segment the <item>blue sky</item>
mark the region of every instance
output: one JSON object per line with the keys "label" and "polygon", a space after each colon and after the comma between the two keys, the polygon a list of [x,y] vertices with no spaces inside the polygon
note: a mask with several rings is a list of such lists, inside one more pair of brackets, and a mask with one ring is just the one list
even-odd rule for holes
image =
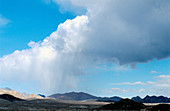
{"label": "blue sky", "polygon": [[81,91],[100,96],[120,96],[125,97],[153,95],[162,95],[169,96],[170,89],[168,86],[170,83],[170,58],[170,49],[169,45],[170,39],[169,37],[170,15],[168,11],[170,5],[169,1],[139,0],[140,1],[129,0],[131,2],[114,0],[99,1],[95,0],[90,1],[65,0],[63,1],[57,0],[2,0],[0,2],[0,77],[0,87],[9,87],[22,92],[35,93],[42,93],[47,95],[55,93],[60,93],[72,91]]}
{"label": "blue sky", "polygon": [[[28,48],[28,44],[31,40],[37,42],[42,40],[46,37],[50,35],[51,33],[52,32],[56,30],[58,25],[68,19],[73,19],[76,15],[72,13],[62,13],[59,11],[59,7],[57,4],[53,3],[47,5],[44,1],[40,0],[35,0],[37,1],[31,0],[22,0],[24,1],[16,0],[3,0],[1,1],[0,2],[0,12],[5,18],[9,20],[9,23],[2,29],[1,35],[1,39],[0,37],[1,43],[0,56],[6,55],[11,53],[16,50],[20,50]],[[9,50],[4,50],[4,49],[8,49]]]}

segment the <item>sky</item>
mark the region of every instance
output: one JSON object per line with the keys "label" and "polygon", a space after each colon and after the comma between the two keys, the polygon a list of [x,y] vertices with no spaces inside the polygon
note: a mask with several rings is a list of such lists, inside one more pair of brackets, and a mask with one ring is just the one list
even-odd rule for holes
{"label": "sky", "polygon": [[139,96],[143,97],[147,95],[159,95],[170,96],[170,74],[170,20],[170,0],[164,0],[100,0],[28,0],[0,0],[0,87],[8,87],[23,92],[48,95],[56,93],[62,93],[74,91],[79,92],[84,92],[98,96],[115,96],[128,97]]}

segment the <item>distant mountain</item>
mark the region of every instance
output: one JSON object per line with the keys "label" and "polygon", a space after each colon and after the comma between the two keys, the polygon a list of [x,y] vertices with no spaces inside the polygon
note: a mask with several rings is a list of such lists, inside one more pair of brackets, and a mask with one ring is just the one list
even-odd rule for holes
{"label": "distant mountain", "polygon": [[144,101],[141,97],[137,96],[136,97],[132,97],[131,100],[141,103],[144,103]]}
{"label": "distant mountain", "polygon": [[91,95],[87,93],[81,92],[69,92],[71,93],[58,94],[54,94],[48,97],[59,99],[62,100],[74,100],[78,101],[91,99],[95,99],[99,102],[116,102],[121,100],[122,98],[116,96],[112,97],[99,97]]}
{"label": "distant mountain", "polygon": [[46,96],[41,94],[37,94],[40,96],[44,98],[46,98]]}
{"label": "distant mountain", "polygon": [[1,90],[5,90],[10,91],[13,89],[6,87],[4,88],[0,88]]}
{"label": "distant mountain", "polygon": [[145,103],[169,103],[170,102],[170,98],[162,96],[157,96],[159,97],[155,96],[148,96],[148,95],[144,98],[143,99]]}
{"label": "distant mountain", "polygon": [[5,88],[0,88],[0,94],[8,94],[18,98],[25,99],[42,99],[44,98],[38,95],[34,94],[21,93],[15,90],[11,89],[7,87]]}
{"label": "distant mountain", "polygon": [[24,101],[21,99],[8,94],[2,94],[1,96],[0,94],[0,98],[3,99],[13,102],[14,101]]}
{"label": "distant mountain", "polygon": [[98,99],[98,97],[92,95],[82,92],[69,92],[71,93],[58,94],[54,94],[50,96],[48,97],[50,97],[63,100],[78,100],[76,101],[91,99]]}
{"label": "distant mountain", "polygon": [[100,102],[117,102],[123,99],[123,98],[115,96],[113,97],[99,97],[97,101]]}
{"label": "distant mountain", "polygon": [[123,99],[123,98],[116,96],[112,97],[109,98],[113,100],[116,102],[117,102]]}
{"label": "distant mountain", "polygon": [[[89,93],[79,92],[72,92],[68,93],[61,94],[57,93],[59,94],[54,94],[48,97],[62,100],[72,100],[79,101],[83,100],[94,99],[99,102],[117,102],[123,99],[123,98],[115,96],[111,97],[98,97],[93,95],[87,94]],[[134,97],[131,98],[131,100],[141,103],[170,103],[170,98],[162,96],[148,96],[147,94],[147,96],[142,99],[142,98],[138,96]]]}
{"label": "distant mountain", "polygon": [[147,94],[147,96],[142,99],[142,98],[138,96],[136,97],[131,98],[131,100],[133,100],[137,102],[144,103],[170,103],[170,98],[162,96],[148,96]]}

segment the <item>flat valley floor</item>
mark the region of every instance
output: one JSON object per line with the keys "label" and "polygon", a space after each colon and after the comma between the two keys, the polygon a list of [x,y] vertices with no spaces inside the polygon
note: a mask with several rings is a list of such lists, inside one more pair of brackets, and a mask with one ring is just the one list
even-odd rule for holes
{"label": "flat valley floor", "polygon": [[[127,111],[127,110],[105,110],[97,109],[104,105],[108,104],[110,103],[100,102],[96,102],[91,100],[85,101],[66,101],[51,99],[45,99],[31,100],[17,101],[11,102],[7,100],[1,99],[0,100],[0,111]],[[151,106],[158,105],[156,104],[146,104],[144,105]],[[148,111],[146,110],[131,110],[132,111]],[[131,111],[129,110],[128,111]]]}

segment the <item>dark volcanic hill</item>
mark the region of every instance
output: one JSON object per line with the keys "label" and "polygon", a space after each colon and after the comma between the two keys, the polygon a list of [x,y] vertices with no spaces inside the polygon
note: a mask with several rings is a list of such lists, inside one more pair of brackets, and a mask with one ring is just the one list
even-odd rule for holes
{"label": "dark volcanic hill", "polygon": [[0,94],[0,98],[3,99],[13,102],[14,101],[24,101],[21,99],[8,94],[2,94],[1,96]]}
{"label": "dark volcanic hill", "polygon": [[112,110],[138,110],[146,108],[146,106],[144,104],[136,102],[132,100],[128,99],[123,99],[113,104],[112,103],[110,104],[105,105],[98,109]]}
{"label": "dark volcanic hill", "polygon": [[159,104],[155,106],[154,106],[148,110],[155,111],[170,111],[170,105],[168,104]]}

